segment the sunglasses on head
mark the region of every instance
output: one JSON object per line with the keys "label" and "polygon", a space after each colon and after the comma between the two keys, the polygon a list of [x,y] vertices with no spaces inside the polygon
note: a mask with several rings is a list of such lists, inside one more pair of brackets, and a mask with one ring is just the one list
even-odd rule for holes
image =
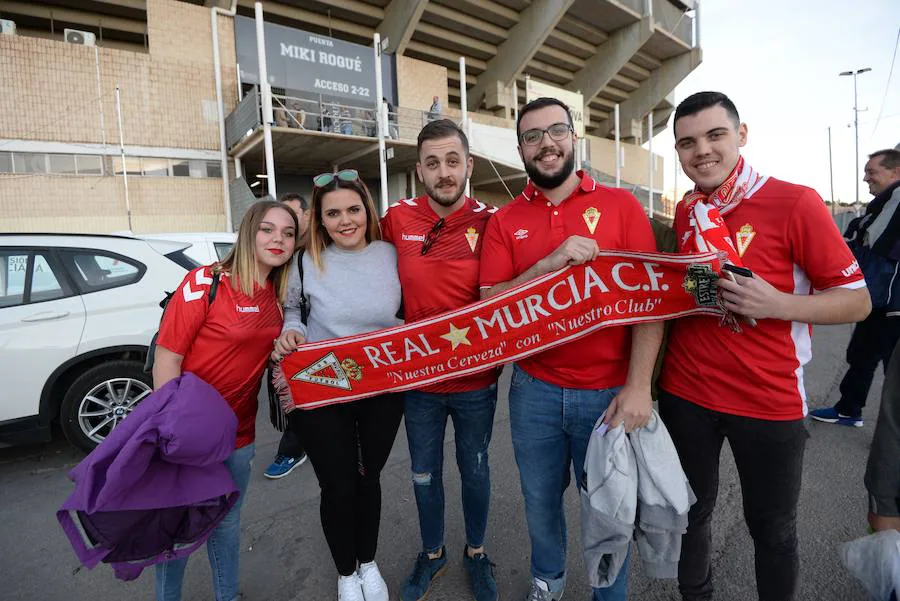
{"label": "sunglasses on head", "polygon": [[332,183],[335,179],[346,182],[358,181],[359,177],[358,171],[354,169],[346,169],[336,172],[323,173],[313,177],[313,182],[316,187],[325,187]]}

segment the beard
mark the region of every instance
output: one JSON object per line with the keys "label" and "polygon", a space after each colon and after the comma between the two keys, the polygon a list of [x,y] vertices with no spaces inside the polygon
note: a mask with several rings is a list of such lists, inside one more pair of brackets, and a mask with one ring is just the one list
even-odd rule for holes
{"label": "beard", "polygon": [[554,189],[563,184],[566,180],[575,170],[575,159],[574,152],[570,152],[564,156],[563,163],[557,172],[549,174],[540,171],[537,162],[541,155],[537,155],[530,161],[524,162],[526,172],[534,184],[539,188],[550,190]]}
{"label": "beard", "polygon": [[465,189],[465,185],[459,185],[451,187],[439,188],[422,182],[428,197],[440,205],[445,207],[449,207],[456,203],[462,196]]}

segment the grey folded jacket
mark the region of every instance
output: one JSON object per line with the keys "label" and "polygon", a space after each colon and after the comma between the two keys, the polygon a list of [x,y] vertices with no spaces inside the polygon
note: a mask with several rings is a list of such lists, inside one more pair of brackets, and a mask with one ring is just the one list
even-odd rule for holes
{"label": "grey folded jacket", "polygon": [[647,427],[636,430],[627,436],[622,425],[601,435],[598,430],[603,418],[598,419],[588,447],[580,490],[582,538],[589,581],[593,587],[606,588],[614,582],[625,560],[632,535],[637,539],[639,553],[646,573],[652,578],[676,578],[681,548],[681,538],[687,527],[687,512],[696,499],[688,483],[673,443],[659,416],[654,412]]}

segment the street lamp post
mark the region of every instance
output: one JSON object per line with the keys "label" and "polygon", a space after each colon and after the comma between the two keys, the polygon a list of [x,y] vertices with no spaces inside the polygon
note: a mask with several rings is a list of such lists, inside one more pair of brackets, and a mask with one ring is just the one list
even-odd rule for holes
{"label": "street lamp post", "polygon": [[853,76],[854,88],[854,104],[853,108],[854,112],[855,153],[855,159],[856,191],[854,202],[859,202],[859,155],[858,122],[858,114],[859,112],[857,98],[857,75],[871,71],[871,68],[862,68],[854,71],[846,71],[839,73],[839,76]]}

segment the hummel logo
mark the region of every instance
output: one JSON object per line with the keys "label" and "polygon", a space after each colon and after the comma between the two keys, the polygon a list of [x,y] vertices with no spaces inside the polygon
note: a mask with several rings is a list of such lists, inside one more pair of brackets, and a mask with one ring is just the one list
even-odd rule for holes
{"label": "hummel logo", "polygon": [[514,234],[515,238],[518,240],[523,240],[527,238],[528,238],[529,232],[527,229],[518,229]]}
{"label": "hummel logo", "polygon": [[410,241],[423,242],[425,239],[425,235],[413,235],[402,233],[401,236],[402,240],[406,241]]}
{"label": "hummel logo", "polygon": [[260,311],[259,306],[241,306],[236,304],[235,306],[237,313],[259,313]]}

